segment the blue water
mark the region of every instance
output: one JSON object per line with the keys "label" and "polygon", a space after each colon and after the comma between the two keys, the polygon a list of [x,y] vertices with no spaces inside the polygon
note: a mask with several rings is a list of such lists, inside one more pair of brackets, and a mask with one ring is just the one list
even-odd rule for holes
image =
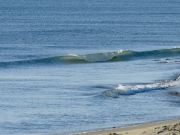
{"label": "blue water", "polygon": [[131,124],[168,119],[179,117],[180,113],[180,97],[174,96],[168,93],[174,91],[179,91],[180,85],[180,59],[180,0],[81,0],[0,0],[0,109],[0,134],[4,135],[45,134],[68,134],[91,130],[121,126],[125,126]]}

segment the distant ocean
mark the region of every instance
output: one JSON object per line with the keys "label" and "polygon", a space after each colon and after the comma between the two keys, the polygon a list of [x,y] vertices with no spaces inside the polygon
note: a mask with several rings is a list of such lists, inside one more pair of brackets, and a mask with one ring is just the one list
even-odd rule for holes
{"label": "distant ocean", "polygon": [[57,133],[61,135],[85,131],[126,125],[175,118],[180,116],[180,97],[169,94],[173,92],[180,92],[180,0],[58,0],[0,0],[0,134],[4,135],[45,134],[52,135]]}

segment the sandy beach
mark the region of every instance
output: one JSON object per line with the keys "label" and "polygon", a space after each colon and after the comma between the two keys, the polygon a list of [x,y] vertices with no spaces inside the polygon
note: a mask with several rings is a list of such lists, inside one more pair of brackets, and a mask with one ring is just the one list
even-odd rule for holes
{"label": "sandy beach", "polygon": [[125,128],[115,128],[99,131],[82,133],[78,134],[75,135],[180,135],[180,119],[177,120],[170,120],[166,121],[156,122],[149,123],[136,125]]}

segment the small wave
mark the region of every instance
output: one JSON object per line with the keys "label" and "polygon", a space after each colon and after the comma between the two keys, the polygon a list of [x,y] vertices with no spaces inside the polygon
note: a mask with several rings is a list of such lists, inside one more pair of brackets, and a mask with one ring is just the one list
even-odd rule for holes
{"label": "small wave", "polygon": [[173,59],[167,58],[165,59],[153,60],[158,62],[157,63],[165,64],[169,64],[167,63],[172,64],[179,64],[180,62],[180,61],[179,59],[178,61],[179,57],[177,59]]}
{"label": "small wave", "polygon": [[154,83],[145,84],[131,85],[124,85],[120,84],[114,89],[105,91],[103,94],[104,95],[110,97],[114,97],[114,98],[119,96],[120,95],[132,95],[138,93],[146,92],[147,91],[156,90],[165,89],[170,87],[174,87],[180,85],[180,76],[179,76],[174,80],[170,80],[162,81]]}
{"label": "small wave", "polygon": [[65,64],[71,64],[88,63],[102,62],[106,62],[110,61],[114,57],[120,55],[122,53],[123,55],[123,51],[121,50],[113,52],[100,53],[88,54],[83,55],[71,54],[70,54],[63,56],[59,56],[44,58],[28,60],[17,61],[1,62],[0,61],[0,66],[15,66],[19,65],[34,64]]}
{"label": "small wave", "polygon": [[87,63],[106,62],[125,61],[133,60],[137,59],[154,58],[171,57],[176,56],[180,56],[180,48],[173,48],[171,49],[164,49],[148,51],[126,51],[120,50],[112,52],[97,53],[80,55],[75,54],[71,54],[63,56],[58,56],[45,58],[29,60],[15,61],[4,62],[0,62],[0,66],[20,65],[27,64],[56,64],[63,63],[70,64]]}

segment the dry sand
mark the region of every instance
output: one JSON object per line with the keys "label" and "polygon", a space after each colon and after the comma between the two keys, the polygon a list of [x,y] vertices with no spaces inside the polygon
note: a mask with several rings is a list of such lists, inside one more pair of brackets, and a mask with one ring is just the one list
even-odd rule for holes
{"label": "dry sand", "polygon": [[144,124],[137,125],[125,128],[115,128],[99,131],[90,132],[78,134],[75,135],[180,135],[180,119],[177,120],[166,121],[160,122],[155,122]]}

